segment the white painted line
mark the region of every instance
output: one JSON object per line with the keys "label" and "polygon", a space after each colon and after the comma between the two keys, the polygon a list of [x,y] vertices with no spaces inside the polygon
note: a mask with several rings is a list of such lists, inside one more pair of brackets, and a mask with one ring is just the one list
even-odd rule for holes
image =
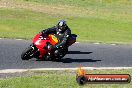
{"label": "white painted line", "polygon": [[101,44],[99,43],[92,43],[95,44]]}
{"label": "white painted line", "polygon": [[15,39],[18,40],[24,40],[22,39]]}
{"label": "white painted line", "polygon": [[94,70],[98,69],[96,70],[108,69],[132,69],[132,67],[81,67],[87,70],[91,70],[89,69],[93,70],[96,69]]}
{"label": "white painted line", "polygon": [[[14,39],[17,40],[24,40],[22,39]],[[5,38],[0,38],[0,39],[4,39]],[[7,39],[6,37],[5,39]]]}
{"label": "white painted line", "polygon": [[79,42],[74,42],[77,43],[81,43]]}
{"label": "white painted line", "polygon": [[115,44],[110,44],[113,45],[117,45]]}
{"label": "white painted line", "polygon": [[[0,73],[14,73],[19,72],[32,71],[38,71],[47,70],[49,71],[56,70],[60,71],[63,70],[61,71],[66,70],[77,70],[78,68],[79,67],[75,68],[43,68],[29,69],[8,69],[0,70]],[[110,69],[108,70],[113,69],[117,70],[126,69],[132,69],[132,67],[82,67],[83,69],[88,70],[105,70]]]}
{"label": "white painted line", "polygon": [[22,72],[29,71],[26,69],[3,69],[5,70],[0,70],[0,73],[11,73]]}
{"label": "white painted line", "polygon": [[34,69],[30,69],[30,71],[43,70],[77,70],[77,68],[38,68]]}
{"label": "white painted line", "polygon": [[[82,67],[83,69],[90,70],[96,70],[109,69],[132,69],[132,67]],[[42,68],[30,69],[31,71],[38,70],[76,70],[80,67],[76,68]]]}

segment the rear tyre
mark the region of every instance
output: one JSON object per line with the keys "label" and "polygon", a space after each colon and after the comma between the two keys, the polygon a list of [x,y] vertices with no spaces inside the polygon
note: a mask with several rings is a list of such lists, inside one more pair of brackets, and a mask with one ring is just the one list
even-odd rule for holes
{"label": "rear tyre", "polygon": [[59,62],[60,62],[63,57],[67,54],[68,50],[68,48],[66,48],[59,51],[61,52],[57,53],[59,54],[55,56],[57,57],[53,60]]}
{"label": "rear tyre", "polygon": [[34,50],[31,46],[27,48],[22,52],[21,57],[22,60],[28,60],[32,58],[33,56],[33,50]]}

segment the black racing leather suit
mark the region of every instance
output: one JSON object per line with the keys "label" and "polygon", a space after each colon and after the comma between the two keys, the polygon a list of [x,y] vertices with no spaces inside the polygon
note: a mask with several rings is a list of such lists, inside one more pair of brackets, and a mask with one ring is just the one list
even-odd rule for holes
{"label": "black racing leather suit", "polygon": [[56,36],[60,41],[59,43],[55,45],[55,48],[60,48],[65,46],[68,39],[71,34],[71,31],[69,27],[67,25],[64,31],[60,31],[57,26],[55,26],[50,28],[49,28],[42,31],[42,35],[48,34],[47,35],[51,34],[55,34]]}
{"label": "black racing leather suit", "polygon": [[53,56],[59,57],[63,56],[63,55],[65,51],[64,47],[65,48],[64,46],[68,45],[67,44],[68,38],[70,37],[71,33],[71,31],[69,27],[67,25],[64,31],[60,31],[60,29],[56,26],[53,27],[40,31],[42,32],[42,37],[44,35],[55,34],[58,39],[59,39],[59,43],[55,45],[53,49],[53,53],[51,53],[55,55]]}

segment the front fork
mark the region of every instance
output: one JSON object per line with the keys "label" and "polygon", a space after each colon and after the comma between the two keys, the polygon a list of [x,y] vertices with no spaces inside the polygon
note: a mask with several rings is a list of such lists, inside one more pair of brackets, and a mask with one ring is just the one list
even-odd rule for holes
{"label": "front fork", "polygon": [[32,54],[30,56],[37,58],[39,57],[39,51],[37,47],[33,44],[30,45],[30,46],[33,50],[32,49]]}

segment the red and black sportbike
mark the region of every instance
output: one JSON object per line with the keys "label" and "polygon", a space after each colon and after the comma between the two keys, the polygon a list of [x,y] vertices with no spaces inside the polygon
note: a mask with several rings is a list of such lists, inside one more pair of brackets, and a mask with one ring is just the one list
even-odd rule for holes
{"label": "red and black sportbike", "polygon": [[[52,47],[59,43],[59,39],[55,36],[56,35],[50,34],[46,36],[41,36],[41,33],[40,33],[38,34],[33,38],[32,43],[29,47],[24,50],[21,55],[22,60],[28,60],[32,58],[36,58],[40,60],[47,60],[47,56],[49,52],[52,52],[51,46]],[[66,50],[63,50],[63,55],[62,55],[58,57],[52,55],[51,59],[52,57],[55,61],[56,58],[60,58],[60,59],[64,57],[67,53],[68,51],[68,47],[72,45],[72,44],[76,42],[76,39],[77,35],[73,34],[72,33],[67,42],[67,45],[63,48]]]}

